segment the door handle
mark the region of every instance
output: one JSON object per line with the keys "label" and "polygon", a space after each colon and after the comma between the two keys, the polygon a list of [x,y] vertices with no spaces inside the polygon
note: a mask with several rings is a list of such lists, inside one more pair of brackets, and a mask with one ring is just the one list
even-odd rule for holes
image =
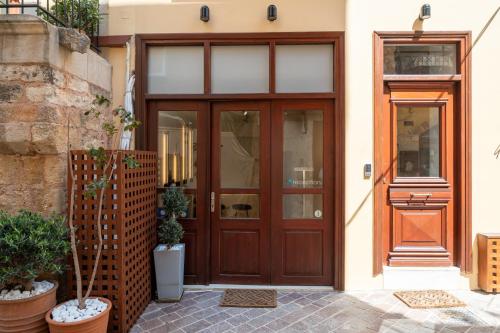
{"label": "door handle", "polygon": [[215,212],[215,192],[211,192],[210,197],[210,210],[212,213]]}
{"label": "door handle", "polygon": [[411,192],[410,195],[412,197],[432,197],[432,193],[417,193]]}

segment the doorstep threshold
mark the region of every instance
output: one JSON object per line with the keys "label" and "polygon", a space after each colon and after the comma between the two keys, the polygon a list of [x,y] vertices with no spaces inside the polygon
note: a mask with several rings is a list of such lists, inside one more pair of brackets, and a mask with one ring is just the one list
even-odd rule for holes
{"label": "doorstep threshold", "polygon": [[185,285],[184,287],[185,291],[202,291],[213,290],[236,289],[274,289],[284,291],[334,291],[334,288],[331,286],[307,286],[297,285],[299,286],[291,285],[292,286],[284,285],[251,285],[229,284],[211,284],[207,285]]}

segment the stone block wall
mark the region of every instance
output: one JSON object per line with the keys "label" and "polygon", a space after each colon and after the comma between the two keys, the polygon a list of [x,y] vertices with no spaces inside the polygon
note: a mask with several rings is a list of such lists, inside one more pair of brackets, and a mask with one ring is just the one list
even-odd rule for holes
{"label": "stone block wall", "polygon": [[96,94],[110,96],[111,84],[111,66],[100,56],[90,51],[84,54],[73,52],[58,44],[58,29],[35,17],[26,15],[4,15],[0,21],[0,209],[13,212],[23,208],[45,213],[66,211],[67,149],[81,149],[94,145],[106,143],[99,130],[101,123],[95,119],[86,117],[83,113],[89,109]]}

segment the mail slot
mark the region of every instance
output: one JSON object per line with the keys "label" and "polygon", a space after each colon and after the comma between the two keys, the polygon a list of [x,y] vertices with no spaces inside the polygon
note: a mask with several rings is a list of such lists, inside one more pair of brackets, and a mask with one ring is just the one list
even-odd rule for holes
{"label": "mail slot", "polygon": [[433,203],[443,203],[448,202],[451,198],[451,192],[449,188],[430,189],[416,188],[389,188],[389,199],[391,203],[414,203],[418,202]]}

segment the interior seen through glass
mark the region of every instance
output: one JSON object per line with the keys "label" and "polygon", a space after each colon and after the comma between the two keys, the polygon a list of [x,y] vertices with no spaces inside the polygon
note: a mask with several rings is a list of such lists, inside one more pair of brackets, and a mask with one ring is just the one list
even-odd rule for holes
{"label": "interior seen through glass", "polygon": [[400,106],[397,110],[397,137],[398,177],[440,177],[440,112],[439,107],[426,107]]}
{"label": "interior seen through glass", "polygon": [[173,184],[187,188],[196,188],[197,166],[197,112],[189,111],[160,111],[158,115],[158,154],[159,160],[158,187],[165,187],[173,185]]}
{"label": "interior seen through glass", "polygon": [[306,188],[314,188],[323,186],[323,112],[320,110],[287,110],[284,114],[283,159],[283,187]]}
{"label": "interior seen through glass", "polygon": [[259,194],[221,194],[221,201],[220,205],[221,207],[220,214],[222,218],[235,218],[239,219],[244,218],[259,218],[260,210]]}
{"label": "interior seen through glass", "polygon": [[260,168],[259,164],[260,154],[260,113],[257,111],[223,111],[220,116],[220,170],[221,188],[258,188],[260,180]]}
{"label": "interior seen through glass", "polygon": [[283,197],[283,219],[321,219],[323,216],[323,199],[321,194],[285,194]]}
{"label": "interior seen through glass", "polygon": [[161,189],[172,186],[182,187],[188,200],[188,207],[183,218],[196,218],[196,198],[197,176],[197,112],[191,111],[160,111],[158,114],[158,186],[160,190],[158,197],[159,207],[162,208]]}

